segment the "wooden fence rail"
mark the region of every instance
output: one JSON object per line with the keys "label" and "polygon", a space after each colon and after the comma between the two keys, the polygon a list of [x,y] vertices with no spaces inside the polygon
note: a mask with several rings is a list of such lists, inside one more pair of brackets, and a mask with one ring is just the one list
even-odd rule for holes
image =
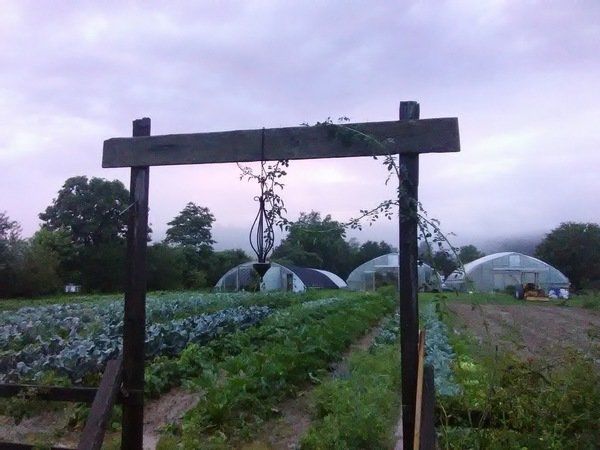
{"label": "wooden fence rail", "polygon": [[[0,397],[9,397],[22,396],[29,399],[83,403],[91,403],[91,407],[77,450],[97,450],[101,448],[107,423],[110,417],[114,405],[122,400],[120,393],[123,366],[121,358],[108,361],[99,388],[44,386],[21,384],[0,384]],[[39,448],[39,445],[5,442],[0,441],[0,450],[28,450]],[[64,447],[52,446],[50,450],[73,450]]]}

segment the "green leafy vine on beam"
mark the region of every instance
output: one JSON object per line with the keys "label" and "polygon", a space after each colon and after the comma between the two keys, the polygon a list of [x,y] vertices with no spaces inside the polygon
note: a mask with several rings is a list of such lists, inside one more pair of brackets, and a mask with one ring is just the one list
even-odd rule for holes
{"label": "green leafy vine on beam", "polygon": [[[353,128],[346,123],[351,120],[345,116],[338,118],[338,123],[334,123],[330,117],[324,121],[310,125],[305,122],[301,125],[325,128],[328,138],[337,139],[343,144],[350,145],[357,142],[361,142],[388,151],[382,162],[388,173],[385,182],[386,186],[392,179],[397,180],[397,196],[393,199],[384,200],[374,207],[369,209],[361,209],[358,216],[342,224],[344,229],[355,229],[362,230],[364,220],[368,221],[369,226],[381,218],[392,219],[399,209],[400,205],[400,198],[407,194],[403,180],[407,179],[405,167],[399,164],[398,155],[392,153],[393,139],[381,141],[373,136]],[[458,248],[453,246],[449,237],[454,233],[443,233],[440,220],[430,217],[420,201],[410,198],[411,203],[407,209],[416,215],[418,230],[418,239],[424,242],[429,252],[433,253],[432,248],[437,245],[438,250],[454,257],[458,265],[458,272],[465,273],[463,264],[459,256]],[[289,167],[289,160],[280,160],[267,166],[264,178],[266,182],[265,201],[269,218],[282,230],[288,231],[290,226],[298,224],[285,218],[286,208],[282,197],[276,192],[275,187],[283,191],[284,185],[281,180],[288,173],[283,169]],[[255,174],[249,166],[243,166],[238,163],[241,172],[240,179],[254,180],[260,183],[263,179],[263,175]],[[307,230],[307,232],[324,233],[335,230]],[[379,156],[373,155],[373,159],[379,160]]]}

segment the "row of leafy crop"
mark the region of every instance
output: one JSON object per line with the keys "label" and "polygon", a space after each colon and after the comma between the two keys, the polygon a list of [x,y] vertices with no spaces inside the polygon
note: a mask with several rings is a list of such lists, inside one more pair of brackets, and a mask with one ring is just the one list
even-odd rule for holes
{"label": "row of leafy crop", "polygon": [[301,449],[306,450],[337,449],[357,450],[368,449],[385,449],[394,448],[395,441],[394,432],[400,408],[400,357],[397,340],[384,344],[381,340],[368,351],[357,351],[350,356],[348,364],[349,372],[345,377],[331,379],[318,386],[311,395],[312,411],[311,426],[301,440]]}
{"label": "row of leafy crop", "polygon": [[[123,315],[123,301],[60,304],[0,312],[0,381],[40,380],[45,376],[45,372],[52,371],[77,383],[87,380],[93,382],[108,360],[118,355],[122,347]],[[155,295],[148,298],[146,311],[147,317],[146,338],[147,356],[176,355],[190,342],[203,343],[226,330],[255,323],[271,310],[257,307],[279,308],[312,299],[314,294],[300,296],[288,294],[218,294],[173,293],[165,295]],[[225,308],[229,311],[222,314],[217,312]]]}
{"label": "row of leafy crop", "polygon": [[[72,336],[67,339],[57,337],[27,345],[19,351],[5,352],[0,357],[0,380],[13,382],[31,379],[39,382],[48,371],[68,378],[75,383],[82,383],[86,377],[94,377],[102,371],[108,360],[116,358],[122,351],[122,334],[113,328],[107,332],[100,332],[86,337]],[[240,306],[211,313],[146,326],[146,357],[151,358],[161,355],[177,355],[190,343],[205,343],[224,333],[230,332],[256,324],[272,313],[272,309],[266,306],[253,306],[245,307]]]}
{"label": "row of leafy crop", "polygon": [[203,395],[197,406],[186,414],[179,435],[174,438],[186,448],[230,448],[233,440],[246,438],[261,423],[276,414],[274,407],[283,399],[295,393],[309,383],[316,381],[326,374],[331,362],[339,359],[346,348],[384,316],[393,310],[394,300],[371,294],[356,294],[347,298],[311,302],[281,310],[270,316],[259,326],[225,336],[202,347],[191,345],[175,360],[159,359],[146,374],[149,387],[157,393],[169,387],[161,384],[165,374],[173,381],[183,382],[188,388],[201,391]]}
{"label": "row of leafy crop", "polygon": [[[29,344],[56,337],[65,339],[71,337],[85,337],[99,332],[109,335],[122,333],[123,302],[120,300],[108,302],[91,302],[60,304],[21,308],[17,310],[0,312],[0,351],[19,350]],[[148,323],[161,322],[203,313],[213,308],[220,309],[238,304],[241,298],[236,295],[192,295],[179,293],[168,295],[149,296],[147,300],[146,314]]]}
{"label": "row of leafy crop", "polygon": [[[90,302],[59,304],[34,307],[25,307],[17,310],[0,312],[0,351],[19,350],[26,345],[56,337],[65,339],[69,337],[82,337],[102,333],[110,336],[122,333],[123,319],[123,300],[107,302]],[[148,323],[159,323],[183,318],[234,306],[264,305],[274,307],[287,306],[296,300],[290,295],[253,295],[241,293],[233,294],[204,294],[180,292],[148,296],[146,304],[146,319]]]}
{"label": "row of leafy crop", "polygon": [[[432,302],[426,302],[421,305],[420,312],[420,319],[421,327],[426,331],[425,350],[425,362],[433,366],[436,391],[441,395],[456,395],[459,391],[459,387],[454,380],[453,371],[453,366],[455,359],[455,355],[450,344],[447,325],[439,318],[439,303],[436,301]],[[381,327],[381,330],[375,338],[375,345],[394,343],[399,338],[400,332],[399,314],[397,314],[385,320]]]}
{"label": "row of leafy crop", "polygon": [[456,354],[454,373],[461,390],[456,395],[439,398],[441,405],[441,447],[449,449],[478,448],[501,449],[595,449],[600,441],[600,373],[594,363],[576,352],[568,352],[549,360],[531,358],[525,361],[510,353],[496,351],[488,346],[484,346],[467,334],[452,334],[451,342]]}

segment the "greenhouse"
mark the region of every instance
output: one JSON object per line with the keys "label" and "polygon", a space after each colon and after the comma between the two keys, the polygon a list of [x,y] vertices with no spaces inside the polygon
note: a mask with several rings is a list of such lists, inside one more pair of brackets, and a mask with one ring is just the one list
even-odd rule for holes
{"label": "greenhouse", "polygon": [[445,282],[445,286],[454,290],[465,290],[470,289],[481,292],[502,291],[530,283],[534,284],[546,291],[553,289],[568,289],[570,283],[568,278],[557,269],[542,261],[533,257],[514,252],[503,252],[485,256],[464,265],[464,273],[458,270],[449,275]]}
{"label": "greenhouse", "polygon": [[246,262],[231,269],[221,277],[215,286],[215,290],[223,292],[252,291],[275,291],[302,292],[310,288],[333,289],[346,288],[346,283],[340,277],[330,272],[319,269],[298,267],[289,265],[285,266],[273,262],[265,274],[262,283],[253,267],[253,262]]}
{"label": "greenhouse", "polygon": [[[380,256],[364,263],[359,266],[351,272],[346,281],[349,289],[354,290],[374,290],[380,286],[389,285],[397,285],[398,281],[399,265],[399,257],[397,252]],[[439,275],[428,265],[423,263],[418,266],[418,278],[419,290],[424,291],[430,291],[439,288]]]}

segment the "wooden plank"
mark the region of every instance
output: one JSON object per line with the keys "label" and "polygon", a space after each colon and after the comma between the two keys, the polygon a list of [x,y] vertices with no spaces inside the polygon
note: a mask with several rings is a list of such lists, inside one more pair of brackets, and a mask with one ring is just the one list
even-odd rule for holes
{"label": "wooden plank", "polygon": [[435,395],[434,370],[432,366],[427,363],[424,368],[423,387],[423,397],[421,421],[420,436],[420,450],[435,450],[437,447],[437,439],[435,427]]}
{"label": "wooden plank", "polygon": [[[407,153],[456,152],[460,150],[458,123],[457,118],[441,118],[436,119],[359,123],[342,125],[387,143],[384,148],[359,138],[348,138],[348,133],[336,134],[339,129],[333,126],[296,127],[265,129],[265,160],[335,158]],[[144,166],[217,163],[261,161],[261,149],[262,129],[219,132],[107,139],[104,143],[102,166],[106,168]]]}
{"label": "wooden plank", "polygon": [[37,400],[54,401],[78,402],[85,403],[92,403],[98,389],[90,387],[75,387],[47,386],[23,384],[0,384],[0,397],[13,397],[22,394],[28,398],[32,398]]}
{"label": "wooden plank", "polygon": [[99,450],[102,445],[107,424],[111,416],[113,408],[120,390],[122,377],[122,359],[108,361],[96,397],[93,402],[77,448],[79,450]]}
{"label": "wooden plank", "polygon": [[[400,153],[399,160],[401,175],[401,187],[399,219],[399,262],[399,285],[401,352],[403,424],[404,449],[413,449],[416,392],[418,329],[418,305],[417,301],[418,287],[417,260],[418,256],[417,235],[417,211],[419,172],[419,154],[412,154]],[[407,121],[417,120],[419,116],[419,104],[415,102],[400,102],[400,121]]]}
{"label": "wooden plank", "polygon": [[414,433],[413,450],[420,450],[421,438],[421,421],[423,393],[424,356],[425,348],[425,331],[421,330],[419,333],[418,350],[417,373],[416,398],[415,403],[415,420]]}
{"label": "wooden plank", "polygon": [[[146,261],[148,218],[149,167],[133,167],[131,170],[130,203],[135,204],[134,208],[130,209],[127,233],[127,271],[124,314],[123,351],[123,387],[126,394],[134,391],[143,392],[144,387],[145,323],[146,279]],[[125,450],[142,450],[143,440],[143,395],[124,395],[123,402],[122,435],[121,448]],[[133,136],[150,135],[150,119],[144,118],[133,122]]]}
{"label": "wooden plank", "polygon": [[65,447],[55,446],[45,447],[41,447],[38,445],[34,445],[18,443],[4,442],[0,441],[0,450],[31,450],[43,448],[49,450],[73,450]]}

